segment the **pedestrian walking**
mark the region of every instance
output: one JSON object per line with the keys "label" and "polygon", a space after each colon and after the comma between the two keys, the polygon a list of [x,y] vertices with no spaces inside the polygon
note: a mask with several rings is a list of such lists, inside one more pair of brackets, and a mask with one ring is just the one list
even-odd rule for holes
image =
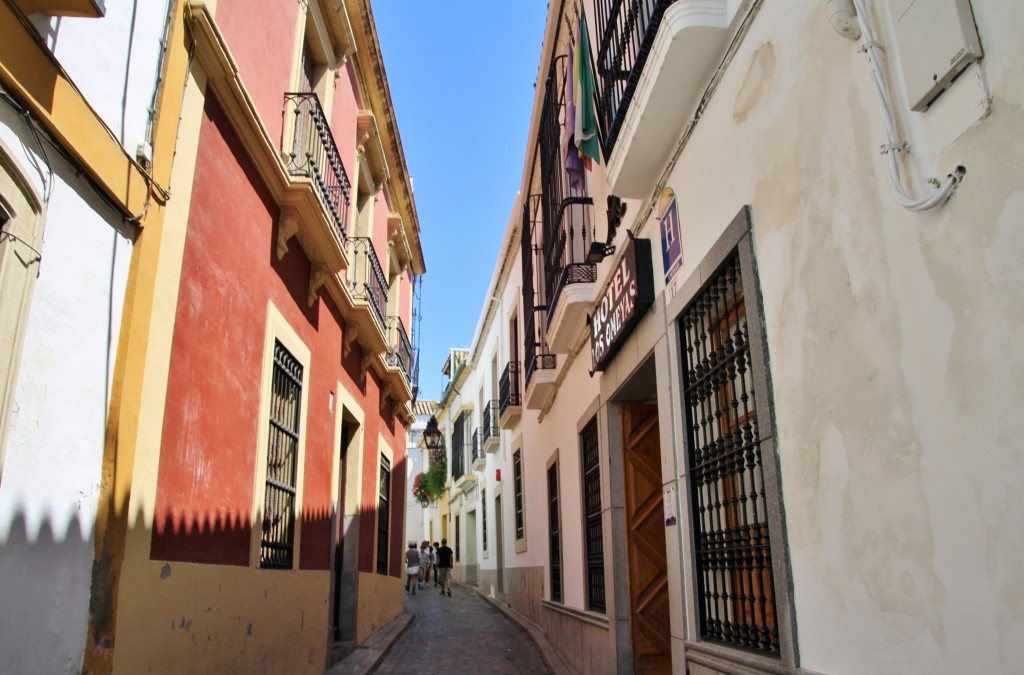
{"label": "pedestrian walking", "polygon": [[405,587],[407,593],[416,594],[416,588],[419,570],[419,552],[414,541],[410,541],[408,545],[408,549],[406,553],[407,575],[407,579]]}
{"label": "pedestrian walking", "polygon": [[431,561],[431,555],[429,549],[429,542],[425,540],[421,542],[419,553],[419,562],[418,585],[421,590],[425,588],[425,582],[429,582],[430,565]]}
{"label": "pedestrian walking", "polygon": [[438,560],[438,574],[441,584],[441,595],[446,595],[451,598],[451,574],[454,562],[454,553],[452,549],[447,546],[447,541],[444,537],[441,541],[441,547],[437,550]]}
{"label": "pedestrian walking", "polygon": [[434,576],[434,583],[435,587],[439,585],[438,578],[438,556],[437,552],[439,548],[439,542],[434,541],[431,553],[431,564]]}

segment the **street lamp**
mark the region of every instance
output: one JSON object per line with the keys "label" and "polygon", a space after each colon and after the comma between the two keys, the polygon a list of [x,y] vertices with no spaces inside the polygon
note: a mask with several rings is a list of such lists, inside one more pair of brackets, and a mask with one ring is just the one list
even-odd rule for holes
{"label": "street lamp", "polygon": [[430,450],[435,450],[441,446],[442,438],[442,433],[439,428],[437,422],[436,417],[432,415],[423,433],[424,440],[426,447]]}

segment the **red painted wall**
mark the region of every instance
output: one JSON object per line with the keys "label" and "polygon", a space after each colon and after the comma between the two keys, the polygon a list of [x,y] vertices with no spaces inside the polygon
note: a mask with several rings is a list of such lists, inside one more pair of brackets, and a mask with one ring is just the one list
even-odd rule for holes
{"label": "red painted wall", "polygon": [[[404,511],[404,429],[388,406],[379,404],[379,384],[373,371],[360,378],[358,346],[347,359],[340,356],[344,321],[337,307],[322,293],[311,309],[305,304],[310,264],[294,238],[284,259],[278,262],[275,250],[278,210],[212,94],[204,111],[172,346],[151,551],[151,558],[235,565],[250,565],[251,518],[260,417],[259,406],[268,298],[311,351],[306,407],[303,515],[299,552],[302,569],[328,569],[330,564],[330,512],[333,457],[337,454],[334,435],[335,412],[329,409],[329,396],[340,381],[366,413],[364,479],[374,483],[377,472],[376,440],[381,434],[394,450],[391,569],[398,576]],[[375,533],[376,497],[361,516],[375,521],[360,528],[362,535]],[[369,571],[362,556],[375,554],[372,538],[368,548],[360,538],[360,570]],[[375,496],[375,488],[363,492]]]}
{"label": "red painted wall", "polygon": [[296,31],[298,27],[299,1],[283,2],[276,0],[218,0],[215,18],[238,66],[240,75],[274,143],[280,145],[282,137],[283,116],[282,111],[284,92],[292,91],[291,80]]}

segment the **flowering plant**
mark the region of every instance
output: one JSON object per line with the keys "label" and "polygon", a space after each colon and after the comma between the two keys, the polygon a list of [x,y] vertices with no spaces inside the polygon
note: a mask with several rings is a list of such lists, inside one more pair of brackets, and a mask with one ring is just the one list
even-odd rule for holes
{"label": "flowering plant", "polygon": [[422,472],[415,476],[412,489],[412,493],[415,499],[419,502],[421,506],[425,507],[435,500],[426,485],[426,474]]}
{"label": "flowering plant", "polygon": [[430,451],[428,471],[419,473],[414,479],[412,493],[421,506],[426,507],[438,500],[444,494],[447,466],[446,455],[444,446]]}

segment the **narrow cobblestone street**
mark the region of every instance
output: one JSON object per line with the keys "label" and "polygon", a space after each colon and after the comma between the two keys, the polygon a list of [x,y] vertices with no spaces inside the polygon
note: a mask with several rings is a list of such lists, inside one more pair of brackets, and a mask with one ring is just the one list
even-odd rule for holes
{"label": "narrow cobblestone street", "polygon": [[415,615],[411,625],[395,642],[374,672],[388,675],[397,674],[442,672],[452,674],[499,673],[503,674],[536,673],[550,673],[536,645],[524,631],[474,590],[460,586],[453,587],[452,597],[442,596],[431,583],[415,595],[406,595],[406,611]]}

